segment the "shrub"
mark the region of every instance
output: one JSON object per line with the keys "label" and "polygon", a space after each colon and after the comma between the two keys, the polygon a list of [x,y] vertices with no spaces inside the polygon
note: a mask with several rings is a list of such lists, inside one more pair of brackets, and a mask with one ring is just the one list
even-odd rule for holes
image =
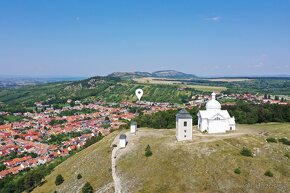
{"label": "shrub", "polygon": [[145,150],[145,156],[148,157],[152,156],[153,153],[152,153],[150,145],[147,145],[146,149]]}
{"label": "shrub", "polygon": [[81,179],[82,177],[81,173],[80,175],[79,173],[77,176],[77,179]]}
{"label": "shrub", "polygon": [[91,185],[89,185],[91,184],[87,182],[83,187],[82,189],[82,193],[93,193],[93,189]]}
{"label": "shrub", "polygon": [[64,177],[63,179],[62,175],[58,175],[55,180],[55,183],[57,186],[63,183],[64,181]]}
{"label": "shrub", "polygon": [[277,143],[277,140],[274,138],[267,138],[266,141],[270,143]]}
{"label": "shrub", "polygon": [[290,145],[290,140],[288,140],[288,139],[284,137],[285,138],[280,138],[278,141],[286,145]]}
{"label": "shrub", "polygon": [[285,157],[290,158],[290,153],[288,152],[284,154]]}
{"label": "shrub", "polygon": [[269,177],[273,177],[273,173],[269,170],[267,170],[264,174],[264,175]]}
{"label": "shrub", "polygon": [[115,144],[111,145],[114,147],[117,147],[117,145]]}
{"label": "shrub", "polygon": [[234,171],[234,173],[238,174],[242,173],[241,172],[240,168],[236,168]]}
{"label": "shrub", "polygon": [[250,149],[243,147],[243,148],[240,153],[242,154],[240,155],[251,157],[253,157],[253,155]]}

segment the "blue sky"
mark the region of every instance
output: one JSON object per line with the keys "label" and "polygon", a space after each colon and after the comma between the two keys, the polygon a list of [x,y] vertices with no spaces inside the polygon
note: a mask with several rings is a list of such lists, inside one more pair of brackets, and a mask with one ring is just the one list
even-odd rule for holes
{"label": "blue sky", "polygon": [[271,75],[290,74],[290,1],[284,0],[245,0],[241,1],[205,0],[101,0],[94,1],[83,0],[0,0],[0,75],[18,75],[41,76],[47,75],[62,76],[83,76],[104,75],[116,71],[150,71],[172,69],[204,76]]}

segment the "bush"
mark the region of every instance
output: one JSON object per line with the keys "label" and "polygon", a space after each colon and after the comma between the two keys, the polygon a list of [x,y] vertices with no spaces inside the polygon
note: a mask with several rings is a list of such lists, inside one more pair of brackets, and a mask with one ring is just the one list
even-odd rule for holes
{"label": "bush", "polygon": [[146,149],[145,150],[145,156],[148,157],[152,156],[153,153],[152,153],[150,145],[147,145]]}
{"label": "bush", "polygon": [[117,145],[115,144],[111,145],[114,147],[117,147]]}
{"label": "bush", "polygon": [[267,170],[264,174],[264,175],[269,177],[273,177],[273,173],[269,170]]}
{"label": "bush", "polygon": [[287,138],[283,137],[285,138],[280,138],[278,141],[282,143],[283,143],[287,142]]}
{"label": "bush", "polygon": [[93,193],[93,189],[91,185],[87,182],[83,187],[82,189],[82,193]]}
{"label": "bush", "polygon": [[270,143],[277,143],[277,140],[274,138],[267,138],[266,141]]}
{"label": "bush", "polygon": [[63,179],[62,175],[58,175],[55,180],[55,183],[57,186],[63,183],[64,181],[64,177]]}
{"label": "bush", "polygon": [[234,171],[234,173],[238,174],[242,173],[241,172],[240,168],[236,168]]}
{"label": "bush", "polygon": [[290,140],[288,140],[288,139],[284,137],[285,138],[281,138],[277,141],[281,142],[286,145],[290,145]]}
{"label": "bush", "polygon": [[79,173],[77,176],[77,179],[81,179],[82,177],[81,173],[80,175]]}
{"label": "bush", "polygon": [[251,157],[253,157],[253,155],[250,149],[243,147],[243,148],[240,153],[242,154],[240,155]]}

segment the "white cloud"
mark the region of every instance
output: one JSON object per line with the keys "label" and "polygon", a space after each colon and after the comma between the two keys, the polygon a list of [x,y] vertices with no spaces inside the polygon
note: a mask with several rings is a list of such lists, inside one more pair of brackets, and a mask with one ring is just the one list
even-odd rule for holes
{"label": "white cloud", "polygon": [[264,66],[264,63],[262,62],[258,62],[258,63],[250,65],[247,66],[250,68],[260,68]]}
{"label": "white cloud", "polygon": [[221,16],[215,16],[211,17],[205,18],[205,20],[210,21],[217,22],[221,20]]}

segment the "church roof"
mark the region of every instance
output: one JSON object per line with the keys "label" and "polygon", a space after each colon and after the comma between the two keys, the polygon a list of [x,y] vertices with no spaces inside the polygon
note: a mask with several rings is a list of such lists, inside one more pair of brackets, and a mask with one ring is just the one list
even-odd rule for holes
{"label": "church roof", "polygon": [[137,125],[137,122],[135,121],[131,121],[131,125]]}
{"label": "church roof", "polygon": [[128,137],[124,134],[121,134],[119,137],[119,139],[126,139]]}
{"label": "church roof", "polygon": [[212,95],[212,99],[211,100],[207,102],[206,107],[207,110],[217,110],[221,109],[221,105],[215,98],[216,95],[213,91]]}
{"label": "church roof", "polygon": [[188,111],[184,109],[180,110],[176,115],[177,118],[187,118],[191,119],[192,117]]}
{"label": "church roof", "polygon": [[210,119],[214,119],[216,115],[217,116],[218,115],[226,119],[230,118],[230,116],[227,110],[210,111],[207,110],[200,110],[199,113],[202,119],[203,118]]}

